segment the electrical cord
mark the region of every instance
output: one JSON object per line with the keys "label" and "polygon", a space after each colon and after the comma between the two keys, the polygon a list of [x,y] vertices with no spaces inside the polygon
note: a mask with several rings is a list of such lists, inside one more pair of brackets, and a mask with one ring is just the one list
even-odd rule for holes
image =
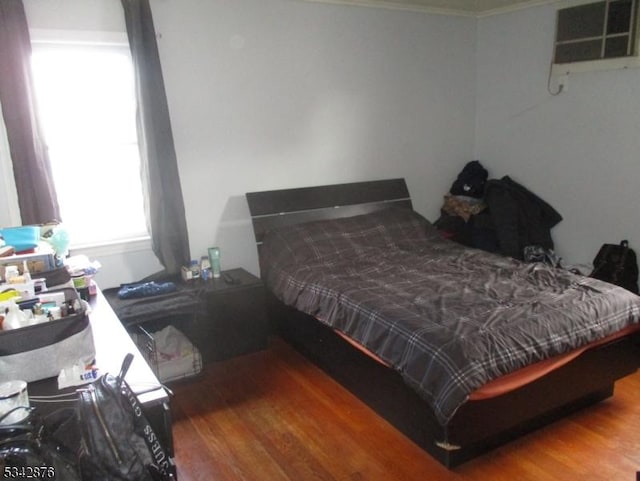
{"label": "electrical cord", "polygon": [[[564,83],[559,83],[557,91],[551,91],[551,82],[554,62],[555,52],[555,46],[556,40],[554,36],[554,42],[552,46],[552,51],[551,60],[549,66],[548,76],[547,83],[547,90],[550,95],[554,96],[558,95],[564,91]],[[557,36],[558,26],[558,13],[556,12],[554,24],[554,30]]]}
{"label": "electrical cord", "polygon": [[552,91],[551,88],[552,68],[553,64],[553,62],[550,66],[548,79],[547,86],[547,90],[551,96],[556,96],[558,95],[564,91],[564,85],[563,83],[559,83],[557,91]]}

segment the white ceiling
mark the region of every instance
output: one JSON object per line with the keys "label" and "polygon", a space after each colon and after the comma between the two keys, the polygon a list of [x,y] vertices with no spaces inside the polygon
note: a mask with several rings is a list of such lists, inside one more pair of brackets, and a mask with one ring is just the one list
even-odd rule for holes
{"label": "white ceiling", "polygon": [[554,3],[554,0],[306,0],[311,1],[338,4],[368,6],[445,14],[475,16],[483,16],[501,13],[528,7],[550,3]]}

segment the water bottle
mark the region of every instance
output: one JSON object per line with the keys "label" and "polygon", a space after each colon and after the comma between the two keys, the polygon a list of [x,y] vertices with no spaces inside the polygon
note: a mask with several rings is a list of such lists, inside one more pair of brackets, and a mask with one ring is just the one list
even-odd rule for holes
{"label": "water bottle", "polygon": [[217,247],[212,247],[208,249],[209,260],[212,272],[213,278],[218,278],[221,276],[220,255],[220,249]]}
{"label": "water bottle", "polygon": [[27,316],[19,307],[13,300],[11,300],[7,309],[4,320],[2,326],[2,330],[18,329],[26,326],[29,324],[29,320]]}

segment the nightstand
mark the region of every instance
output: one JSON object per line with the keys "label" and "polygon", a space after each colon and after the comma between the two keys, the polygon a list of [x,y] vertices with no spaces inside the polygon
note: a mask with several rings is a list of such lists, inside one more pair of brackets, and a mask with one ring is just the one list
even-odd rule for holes
{"label": "nightstand", "polygon": [[[268,326],[265,301],[265,290],[261,280],[242,268],[225,270],[222,277],[196,283],[201,304],[201,313],[192,324],[191,337],[199,346],[204,362],[221,360],[244,354],[261,350],[267,348]],[[226,281],[224,274],[228,274],[232,279],[232,283]]]}

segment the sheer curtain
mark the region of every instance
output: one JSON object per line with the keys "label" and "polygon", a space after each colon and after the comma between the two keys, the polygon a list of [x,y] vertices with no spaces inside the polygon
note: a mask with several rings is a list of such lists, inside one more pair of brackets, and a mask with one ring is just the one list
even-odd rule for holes
{"label": "sheer curtain", "polygon": [[154,252],[165,269],[167,274],[175,274],[190,261],[189,245],[184,206],[163,78],[150,6],[148,0],[122,0],[127,31],[134,65],[138,111],[137,125],[141,155],[143,188],[145,199],[145,206]]}
{"label": "sheer curtain", "polygon": [[47,151],[38,123],[30,64],[31,46],[26,17],[22,0],[1,0],[0,5],[0,101],[11,155],[22,224],[38,224],[61,219]]}

